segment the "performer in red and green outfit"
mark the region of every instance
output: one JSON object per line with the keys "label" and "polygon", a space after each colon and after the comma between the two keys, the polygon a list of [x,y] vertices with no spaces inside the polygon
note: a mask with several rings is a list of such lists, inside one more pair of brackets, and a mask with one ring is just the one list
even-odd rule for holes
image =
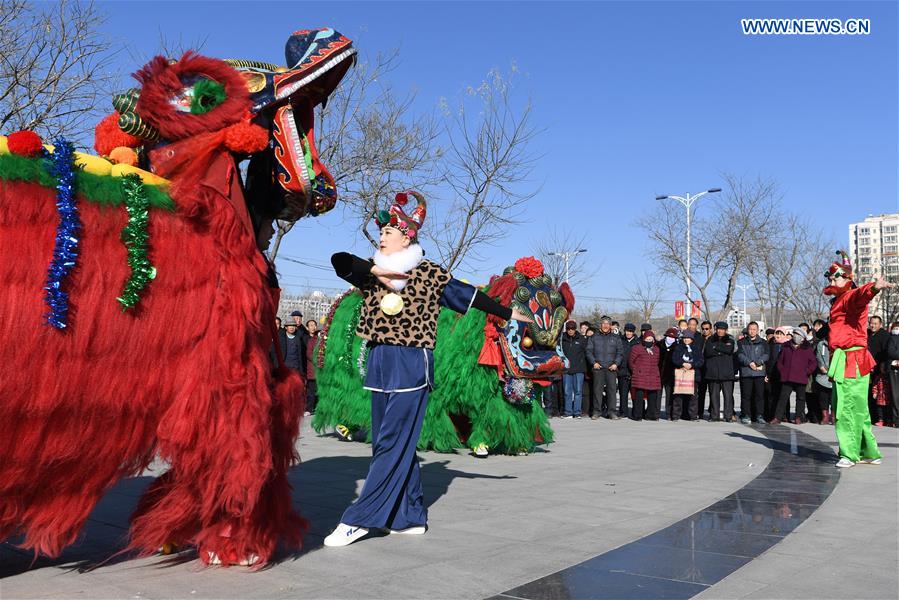
{"label": "performer in red and green outfit", "polygon": [[858,463],[869,464],[880,464],[882,459],[874,436],[867,402],[870,374],[876,364],[867,347],[867,336],[868,304],[881,289],[895,287],[881,277],[876,281],[857,287],[853,280],[851,265],[845,252],[838,251],[841,259],[833,263],[825,274],[831,283],[824,290],[824,294],[834,296],[831,306],[829,326],[830,330],[829,340],[832,356],[828,375],[834,382],[836,409],[835,429],[839,443],[840,459],[836,467],[851,467]]}

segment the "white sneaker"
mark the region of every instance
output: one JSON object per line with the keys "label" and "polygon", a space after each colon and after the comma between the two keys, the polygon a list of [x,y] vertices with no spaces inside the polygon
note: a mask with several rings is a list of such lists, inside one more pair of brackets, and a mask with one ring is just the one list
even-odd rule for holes
{"label": "white sneaker", "polygon": [[350,526],[343,523],[340,523],[331,534],[324,539],[324,545],[330,547],[346,546],[369,534],[369,530],[365,528]]}
{"label": "white sneaker", "polygon": [[427,530],[427,526],[413,526],[408,528],[397,530],[386,528],[383,529],[384,532],[391,534],[414,535],[421,535],[425,534]]}
{"label": "white sneaker", "polygon": [[853,467],[855,463],[852,461],[842,456],[839,461],[835,465],[836,467],[841,468],[846,468]]}
{"label": "white sneaker", "polygon": [[861,464],[879,465],[883,463],[881,458],[863,458],[858,462]]}
{"label": "white sneaker", "polygon": [[473,453],[476,457],[483,458],[487,457],[489,454],[489,450],[487,444],[479,444],[475,449],[474,447]]}

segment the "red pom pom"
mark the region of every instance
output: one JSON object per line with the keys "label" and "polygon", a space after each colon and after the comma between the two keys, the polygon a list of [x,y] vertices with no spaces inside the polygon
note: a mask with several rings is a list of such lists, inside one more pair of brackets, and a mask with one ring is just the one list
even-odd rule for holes
{"label": "red pom pom", "polygon": [[9,151],[14,154],[27,157],[34,157],[39,155],[43,149],[43,144],[40,136],[32,131],[19,131],[8,136],[7,141]]}
{"label": "red pom pom", "polygon": [[143,141],[139,138],[124,132],[119,128],[118,123],[121,114],[115,111],[99,122],[95,128],[95,138],[94,147],[98,154],[102,156],[109,156],[114,149],[120,147],[136,148],[142,145]]}
{"label": "red pom pom", "polygon": [[267,147],[269,139],[268,132],[260,126],[244,121],[235,124],[227,128],[225,132],[225,146],[230,150],[238,153],[251,154],[259,152],[263,150]]}
{"label": "red pom pom", "polygon": [[401,192],[396,194],[395,198],[395,202],[397,205],[404,206],[408,203],[408,194],[404,192]]}
{"label": "red pom pom", "polygon": [[524,257],[517,260],[514,266],[515,270],[522,274],[528,278],[533,278],[541,276],[544,272],[544,268],[541,262],[532,256],[528,257]]}

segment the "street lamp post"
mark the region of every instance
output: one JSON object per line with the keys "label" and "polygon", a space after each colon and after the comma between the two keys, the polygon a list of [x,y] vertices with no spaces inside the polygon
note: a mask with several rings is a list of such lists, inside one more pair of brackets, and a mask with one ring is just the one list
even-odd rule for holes
{"label": "street lamp post", "polygon": [[747,312],[746,295],[746,290],[753,287],[753,284],[735,284],[735,288],[736,287],[741,289],[743,294],[743,311],[745,316]]}
{"label": "street lamp post", "polygon": [[672,199],[681,203],[686,209],[687,231],[687,263],[685,271],[685,276],[687,303],[692,313],[691,286],[691,279],[690,275],[691,269],[691,207],[698,199],[709,193],[714,193],[721,192],[721,188],[713,188],[691,196],[689,193],[684,197],[673,195],[667,195],[657,196],[656,200]]}
{"label": "street lamp post", "polygon": [[565,283],[567,284],[569,281],[569,261],[575,256],[579,253],[582,253],[588,251],[585,249],[578,249],[573,251],[567,252],[552,252],[548,253],[548,256],[557,256],[561,257],[564,261],[565,267]]}

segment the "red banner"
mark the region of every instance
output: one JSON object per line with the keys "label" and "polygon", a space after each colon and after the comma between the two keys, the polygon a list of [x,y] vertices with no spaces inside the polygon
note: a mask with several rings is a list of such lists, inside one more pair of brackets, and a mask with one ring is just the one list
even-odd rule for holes
{"label": "red banner", "polygon": [[679,320],[685,317],[685,301],[675,301],[675,319]]}
{"label": "red banner", "polygon": [[701,300],[695,300],[690,304],[692,304],[691,309],[691,317],[700,318],[701,316]]}

